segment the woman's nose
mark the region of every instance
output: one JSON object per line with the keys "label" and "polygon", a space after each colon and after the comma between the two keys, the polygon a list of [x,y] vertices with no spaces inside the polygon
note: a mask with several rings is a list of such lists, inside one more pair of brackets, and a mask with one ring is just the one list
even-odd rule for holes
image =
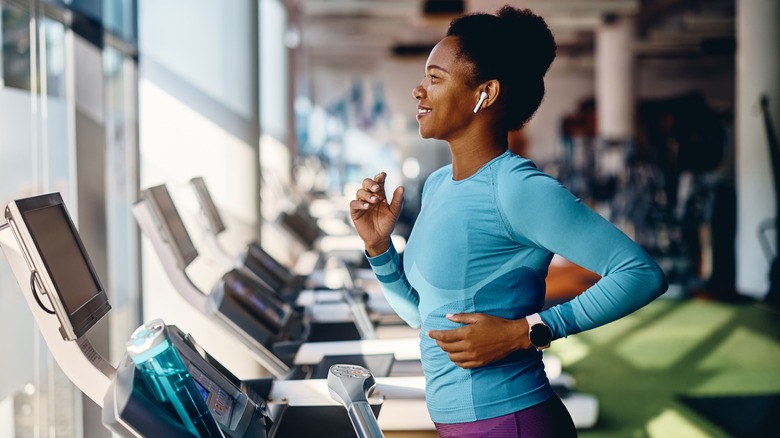
{"label": "woman's nose", "polygon": [[418,85],[412,89],[412,94],[414,98],[419,100],[422,96],[423,90],[421,85]]}

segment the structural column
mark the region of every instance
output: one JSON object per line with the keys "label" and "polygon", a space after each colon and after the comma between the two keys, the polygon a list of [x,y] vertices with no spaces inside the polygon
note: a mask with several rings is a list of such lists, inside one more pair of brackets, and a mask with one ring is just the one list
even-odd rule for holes
{"label": "structural column", "polygon": [[[736,288],[739,293],[757,298],[763,298],[769,290],[769,262],[762,249],[757,232],[761,223],[776,216],[774,184],[767,136],[760,108],[761,95],[767,95],[773,125],[776,132],[780,121],[780,61],[777,55],[780,42],[780,3],[776,0],[738,0],[736,14],[737,49],[736,66],[736,162],[737,218],[736,263]],[[774,234],[779,230],[773,230],[767,236],[773,248]]]}
{"label": "structural column", "polygon": [[596,81],[596,100],[599,138],[609,141],[623,141],[630,140],[634,133],[634,64],[633,45],[635,30],[633,17],[623,16],[608,21],[597,30],[595,43],[596,63],[595,67]]}

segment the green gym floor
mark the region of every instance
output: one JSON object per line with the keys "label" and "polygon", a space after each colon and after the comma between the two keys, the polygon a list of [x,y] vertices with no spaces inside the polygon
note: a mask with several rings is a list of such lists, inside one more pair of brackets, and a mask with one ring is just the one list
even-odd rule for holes
{"label": "green gym floor", "polygon": [[576,381],[576,391],[596,395],[600,404],[598,423],[593,428],[579,431],[580,438],[618,437],[780,437],[780,313],[766,305],[754,302],[727,303],[699,298],[671,299],[660,298],[638,312],[611,324],[555,342],[549,351],[561,359],[565,372],[572,374]]}

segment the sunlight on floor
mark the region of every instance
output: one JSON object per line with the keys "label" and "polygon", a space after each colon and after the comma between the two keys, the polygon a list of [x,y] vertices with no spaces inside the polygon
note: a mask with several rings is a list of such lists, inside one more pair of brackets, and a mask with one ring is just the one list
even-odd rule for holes
{"label": "sunlight on floor", "polygon": [[586,357],[590,353],[591,348],[576,337],[570,337],[557,340],[553,343],[549,350],[550,354],[560,359],[561,363],[563,367],[571,366]]}
{"label": "sunlight on floor", "polygon": [[710,354],[701,361],[699,367],[702,371],[717,372],[714,376],[695,389],[694,393],[698,395],[715,394],[719,395],[730,394],[767,394],[780,392],[780,346],[777,341],[753,330],[741,327],[736,329]]}
{"label": "sunlight on floor", "polygon": [[712,336],[714,332],[727,324],[734,318],[735,310],[718,304],[702,302],[685,302],[667,314],[658,319],[651,325],[630,335],[616,346],[615,353],[624,360],[639,369],[665,369],[674,365],[702,343]]}
{"label": "sunlight on floor", "polygon": [[709,435],[691,423],[682,415],[675,410],[667,409],[657,416],[651,419],[647,424],[647,432],[649,437],[667,438],[668,437],[705,438],[709,438]]}

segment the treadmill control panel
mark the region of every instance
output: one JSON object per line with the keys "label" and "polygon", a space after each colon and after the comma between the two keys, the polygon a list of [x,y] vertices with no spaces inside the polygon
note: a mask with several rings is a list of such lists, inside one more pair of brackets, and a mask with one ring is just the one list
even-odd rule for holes
{"label": "treadmill control panel", "polygon": [[195,381],[197,387],[207,404],[216,421],[225,426],[229,426],[234,402],[233,398],[223,390],[196,367],[191,363],[187,363],[188,370]]}

